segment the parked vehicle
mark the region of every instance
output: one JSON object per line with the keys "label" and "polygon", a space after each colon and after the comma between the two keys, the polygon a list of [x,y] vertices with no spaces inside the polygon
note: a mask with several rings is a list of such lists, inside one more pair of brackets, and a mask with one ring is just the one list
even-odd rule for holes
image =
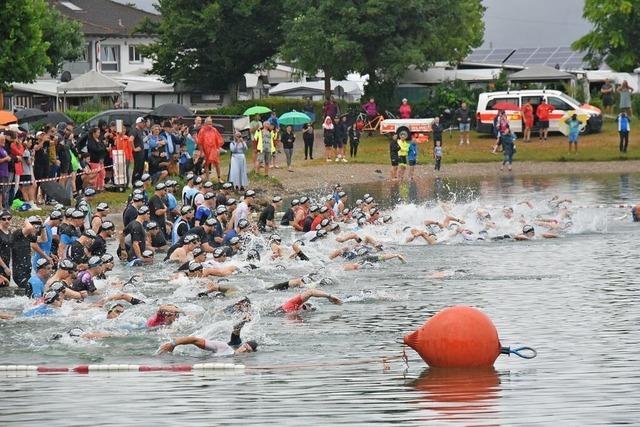
{"label": "parked vehicle", "polygon": [[108,124],[117,120],[123,120],[124,125],[129,128],[135,125],[136,118],[146,116],[151,110],[139,109],[118,109],[116,110],[109,110],[101,112],[84,122],[78,125],[75,130],[76,136],[84,134],[93,127],[98,126],[99,122],[103,121]]}
{"label": "parked vehicle", "polygon": [[587,132],[599,132],[602,126],[603,117],[600,109],[588,104],[583,104],[560,91],[554,90],[535,89],[530,90],[487,92],[480,94],[477,105],[476,120],[476,128],[479,133],[494,133],[493,122],[498,112],[494,106],[499,103],[503,105],[507,104],[512,105],[514,109],[505,109],[512,131],[519,132],[524,131],[521,109],[529,100],[534,109],[534,129],[538,128],[538,121],[535,116],[535,112],[544,97],[549,104],[553,105],[554,109],[550,114],[549,131],[559,131],[562,119],[570,114],[584,115],[588,117],[586,125],[583,130]]}
{"label": "parked vehicle", "polygon": [[391,134],[396,133],[399,137],[404,133],[406,138],[411,135],[420,142],[424,142],[428,140],[428,136],[431,131],[431,125],[434,121],[434,118],[412,118],[408,119],[386,119],[381,122],[380,127],[380,134]]}

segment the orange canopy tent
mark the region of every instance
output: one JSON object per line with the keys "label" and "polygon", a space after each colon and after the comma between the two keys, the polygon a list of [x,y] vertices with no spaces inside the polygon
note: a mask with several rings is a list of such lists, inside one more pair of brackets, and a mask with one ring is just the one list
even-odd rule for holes
{"label": "orange canopy tent", "polygon": [[16,116],[12,113],[8,111],[0,111],[0,125],[6,125],[17,122],[17,120]]}

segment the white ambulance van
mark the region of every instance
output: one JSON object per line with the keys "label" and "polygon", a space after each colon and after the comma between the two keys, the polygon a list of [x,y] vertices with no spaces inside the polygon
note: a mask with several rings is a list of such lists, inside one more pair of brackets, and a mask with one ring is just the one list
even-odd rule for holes
{"label": "white ambulance van", "polygon": [[554,90],[535,89],[533,90],[525,90],[490,92],[480,94],[477,105],[476,120],[476,128],[479,133],[494,133],[493,122],[498,112],[494,105],[512,105],[505,110],[509,120],[511,129],[516,132],[522,132],[524,128],[521,110],[528,100],[533,106],[534,116],[533,130],[538,129],[538,121],[535,115],[535,111],[543,98],[555,108],[550,114],[549,131],[558,131],[561,120],[568,113],[588,116],[585,132],[597,132],[601,130],[603,119],[601,110],[588,104],[582,104],[576,100],[560,91]]}

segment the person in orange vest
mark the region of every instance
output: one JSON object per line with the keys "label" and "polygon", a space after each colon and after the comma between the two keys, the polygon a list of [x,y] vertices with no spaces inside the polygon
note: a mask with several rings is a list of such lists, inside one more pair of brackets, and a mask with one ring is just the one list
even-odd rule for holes
{"label": "person in orange vest", "polygon": [[207,117],[203,125],[197,135],[196,142],[200,149],[204,155],[205,174],[208,181],[212,164],[215,167],[218,180],[221,184],[225,181],[221,179],[220,166],[220,158],[219,154],[224,142],[223,138],[214,126],[211,118]]}
{"label": "person in orange vest", "polygon": [[554,109],[553,105],[548,104],[546,98],[543,98],[540,105],[536,108],[536,115],[539,121],[540,131],[539,137],[541,142],[547,140],[549,125],[549,115]]}

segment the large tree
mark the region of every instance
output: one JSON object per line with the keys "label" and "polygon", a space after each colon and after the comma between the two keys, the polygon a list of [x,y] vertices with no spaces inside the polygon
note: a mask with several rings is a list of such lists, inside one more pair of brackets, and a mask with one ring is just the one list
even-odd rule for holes
{"label": "large tree", "polygon": [[284,0],[288,13],[284,44],[282,50],[284,57],[295,61],[298,66],[311,74],[320,69],[332,77],[341,78],[350,70],[369,75],[368,91],[378,94],[385,88],[392,88],[410,65],[425,69],[436,61],[459,61],[469,53],[471,48],[481,44],[484,28],[482,18],[484,9],[480,0],[450,0],[445,5],[439,0]]}
{"label": "large tree", "polygon": [[57,76],[60,72],[62,68],[63,62],[77,60],[81,56],[86,43],[79,22],[68,19],[59,12],[52,8],[48,8],[43,0],[42,3],[45,8],[40,25],[42,30],[43,40],[48,41],[48,46],[46,54],[49,59],[49,63],[46,67],[46,71],[53,77]]}
{"label": "large tree", "polygon": [[0,27],[0,90],[6,90],[9,84],[13,82],[29,82],[34,80],[38,75],[42,74],[49,62],[46,52],[49,46],[49,42],[43,41],[41,25],[42,9],[39,4],[39,0],[5,0],[0,3],[0,16],[5,17]]}
{"label": "large tree", "polygon": [[58,73],[63,61],[75,59],[81,52],[83,37],[78,24],[66,20],[56,11],[49,8],[44,0],[5,0],[0,3],[0,16],[6,17],[0,26],[0,91],[6,90],[12,82],[31,82],[46,71],[53,75]]}
{"label": "large tree", "polygon": [[604,61],[614,70],[622,72],[631,72],[640,65],[640,0],[586,0],[584,5],[583,16],[594,25],[592,31],[573,43],[572,47],[577,50],[586,52],[586,60],[596,67]]}
{"label": "large tree", "polygon": [[258,65],[275,54],[282,39],[280,27],[282,13],[281,0],[266,1],[256,0],[159,0],[156,6],[163,17],[159,24],[148,21],[141,26],[142,31],[158,35],[157,41],[147,47],[142,52],[153,60],[152,73],[160,75],[163,81],[170,83],[182,83],[192,88],[207,91],[215,91],[228,89],[233,97],[236,88],[245,73],[253,71]]}

